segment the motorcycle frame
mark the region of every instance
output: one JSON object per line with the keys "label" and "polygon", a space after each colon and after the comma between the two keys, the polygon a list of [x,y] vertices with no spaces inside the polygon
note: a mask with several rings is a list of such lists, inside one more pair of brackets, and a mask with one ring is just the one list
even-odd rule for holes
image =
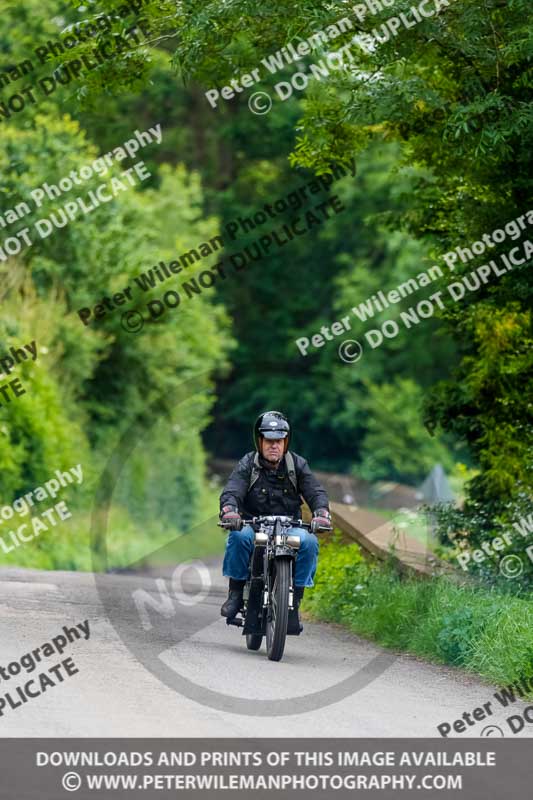
{"label": "motorcycle frame", "polygon": [[[250,577],[246,583],[245,591],[244,624],[242,633],[266,635],[268,612],[272,590],[273,568],[274,562],[278,559],[287,557],[290,561],[289,610],[294,610],[294,565],[299,549],[287,543],[288,527],[295,527],[295,521],[288,517],[272,517],[272,522],[268,521],[268,517],[259,519],[256,523],[252,521],[251,525],[254,530],[254,546],[250,560]],[[254,574],[254,565],[260,555],[263,566],[261,575]],[[259,543],[255,541],[256,533],[267,533],[268,537],[266,543]],[[254,608],[253,603],[261,597],[259,608]],[[263,549],[263,553],[257,552]]]}

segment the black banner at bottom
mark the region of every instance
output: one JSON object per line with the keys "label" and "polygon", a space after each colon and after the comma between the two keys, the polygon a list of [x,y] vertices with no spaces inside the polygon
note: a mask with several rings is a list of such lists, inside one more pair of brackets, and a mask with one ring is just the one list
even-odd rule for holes
{"label": "black banner at bottom", "polygon": [[359,797],[441,799],[482,800],[531,796],[531,740],[472,739],[466,740],[386,739],[6,739],[0,740],[0,800],[48,800],[116,798],[155,800],[190,798],[247,797],[252,791],[257,798],[276,797],[348,798]]}

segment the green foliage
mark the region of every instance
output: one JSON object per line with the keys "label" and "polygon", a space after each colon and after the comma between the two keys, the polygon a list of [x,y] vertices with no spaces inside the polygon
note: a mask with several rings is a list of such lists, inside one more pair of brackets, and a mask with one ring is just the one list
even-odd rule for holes
{"label": "green foliage", "polygon": [[[327,79],[312,83],[300,107],[304,113],[294,126],[296,140],[291,163],[321,173],[330,161],[367,150],[369,143],[397,141],[400,145],[402,164],[414,168],[410,202],[393,211],[397,225],[403,225],[437,255],[460,246],[464,247],[526,212],[531,190],[529,163],[532,143],[531,60],[533,38],[530,0],[472,2],[456,0],[436,15],[408,28],[401,26],[397,34],[369,51],[352,44],[346,70],[333,70]],[[461,439],[479,471],[468,492],[470,499],[503,504],[517,493],[517,484],[531,486],[530,463],[531,420],[527,399],[531,393],[531,352],[528,330],[532,291],[525,265],[459,302],[444,317],[447,331],[454,339],[459,360],[452,372],[437,376],[433,393],[423,384],[428,397],[424,421]],[[260,13],[249,3],[212,2],[206,7],[188,6],[182,17],[183,35],[177,44],[176,59],[186,77],[217,86],[260,63],[260,59],[291,41],[295,43],[350,11],[335,4],[303,1],[288,4],[262,3]],[[333,377],[335,396],[350,396],[351,406],[359,407],[362,397],[355,380]],[[381,13],[367,15],[363,22],[352,20],[357,33],[369,33],[393,15],[386,7]],[[358,411],[357,424],[348,426],[352,438],[361,439],[367,426]],[[392,12],[409,14],[410,0],[397,0]],[[317,51],[297,65],[299,70],[320,59],[325,51]],[[456,264],[455,279],[479,263]],[[329,419],[346,419],[348,410],[341,407]],[[334,45],[346,44],[352,36],[351,30]],[[496,247],[489,255],[495,259],[504,248]],[[297,399],[306,405],[306,390]],[[316,403],[322,414],[327,402]]]}
{"label": "green foliage", "polygon": [[361,447],[362,461],[356,472],[369,481],[388,478],[399,480],[406,479],[411,483],[419,483],[431,470],[435,464],[440,462],[447,471],[454,466],[449,452],[441,442],[430,438],[421,421],[421,408],[423,400],[423,394],[420,387],[412,380],[398,378],[394,383],[379,385],[370,383],[367,387],[368,394],[362,407],[368,412],[368,428]]}
{"label": "green foliage", "polygon": [[[352,122],[354,148],[364,146],[363,133],[396,138],[403,143],[404,162],[429,167],[437,181],[421,177],[414,191],[414,204],[403,216],[413,232],[423,238],[434,232],[441,252],[479,240],[483,234],[526,211],[529,183],[526,166],[531,148],[531,105],[529,101],[531,43],[530,4],[518,1],[505,6],[495,0],[482,5],[456,1],[445,13],[410,30],[402,31],[394,41],[378,47],[376,53],[360,59],[366,70],[380,73],[380,80],[362,81],[348,74],[335,77],[339,92],[337,104],[309,103],[303,123],[305,131],[296,150],[299,163],[309,166],[312,152],[319,166],[325,129],[331,133],[326,149],[334,147],[337,122]],[[480,472],[470,487],[470,496],[488,503],[498,498],[502,503],[516,494],[517,480],[530,486],[531,429],[528,399],[530,395],[531,351],[529,334],[531,287],[523,268],[511,273],[494,286],[471,296],[446,316],[463,356],[454,374],[438,385],[427,403],[426,422],[458,435],[468,445]],[[322,123],[317,143],[315,120],[319,114]],[[464,264],[462,273],[473,268]],[[343,90],[350,88],[349,100]]]}
{"label": "green foliage", "polygon": [[442,627],[438,633],[437,642],[438,651],[444,661],[454,664],[460,664],[464,663],[468,654],[470,641],[475,628],[474,623],[474,616],[471,608],[455,608],[452,613],[448,615],[443,615],[442,622]]}
{"label": "green foliage", "polygon": [[[373,412],[368,407],[367,379],[380,385],[391,384],[401,375],[425,388],[444,372],[439,365],[449,362],[450,341],[441,338],[431,359],[423,337],[412,337],[408,347],[387,342],[361,365],[352,368],[339,361],[336,341],[302,360],[293,340],[328,325],[379,289],[390,287],[420,271],[426,253],[412,238],[391,226],[392,212],[403,209],[419,172],[406,170],[391,183],[390,172],[398,162],[399,149],[378,142],[358,164],[358,175],[335,185],[347,211],[239,274],[239,282],[228,281],[215,289],[229,311],[238,342],[231,377],[219,384],[219,399],[207,444],[220,455],[238,456],[248,444],[250,419],[274,400],[290,414],[296,429],[305,427],[310,436],[295,442],[316,466],[350,469],[361,462],[361,447]],[[294,128],[303,106],[297,99],[276,106],[261,122],[263,136],[256,136],[257,120],[245,106],[217,109],[217,125],[197,83],[185,89],[177,87],[168,70],[168,48],[174,41],[161,38],[181,26],[176,59],[184,76],[205,68],[205,81],[215,58],[223,60],[212,79],[218,86],[226,68],[234,70],[283,42],[285,22],[274,7],[263,10],[268,27],[255,38],[243,33],[233,42],[227,14],[240,13],[239,30],[254,29],[257,8],[195,5],[182,9],[153,3],[143,12],[153,26],[155,46],[148,55],[141,45],[135,57],[146,57],[154,81],[141,95],[128,94],[130,84],[119,82],[111,64],[104,65],[87,81],[81,80],[52,97],[64,106],[66,102],[103,153],[130,135],[133,127],[163,121],[164,146],[147,150],[147,160],[155,176],[142,194],[146,205],[128,197],[112,207],[114,224],[99,224],[109,207],[92,215],[99,228],[99,248],[92,248],[93,232],[89,226],[71,226],[57,240],[71,267],[57,279],[68,284],[76,307],[86,304],[100,289],[92,284],[92,275],[118,291],[128,277],[125,270],[101,274],[109,265],[135,260],[140,267],[152,264],[154,245],[171,230],[177,213],[186,217],[185,207],[175,208],[181,189],[170,190],[165,162],[178,163],[178,154],[202,171],[207,204],[224,222],[247,215],[309,181],[313,174],[291,170],[286,157],[294,143]],[[23,166],[29,149],[46,152],[51,162],[71,149],[56,123],[37,114],[41,139],[32,132],[20,162]],[[138,398],[125,397],[114,379],[117,366],[137,373],[137,386],[144,381],[143,370],[111,351],[97,371],[96,384],[113,387],[111,403],[122,407],[137,404]],[[335,13],[306,4],[306,16],[293,20],[291,33],[298,36]],[[105,394],[94,401],[94,413],[108,424],[117,424]],[[228,244],[232,253],[267,231],[265,226]],[[91,100],[107,84],[105,98],[107,124]],[[83,275],[72,272],[82,253],[96,256]],[[148,209],[161,224],[148,231],[138,218]],[[278,228],[302,212],[289,211],[267,226]],[[330,155],[346,164],[350,149]],[[120,232],[127,228],[130,247],[126,254]],[[379,475],[388,478],[389,458],[378,469]],[[72,50],[72,58],[88,51],[89,43]],[[184,249],[197,243],[191,238],[175,243]],[[355,336],[364,328],[351,313]],[[70,8],[65,19],[73,23],[79,16]],[[401,471],[401,479],[410,480],[413,471]],[[73,154],[66,163],[73,168],[78,163]],[[71,102],[76,98],[84,103],[82,111]],[[425,444],[430,451],[435,441],[426,436]],[[20,148],[16,132],[10,146]],[[100,358],[102,342],[92,355]],[[404,450],[410,441],[407,435],[401,443]],[[175,253],[174,244],[169,242],[168,254]],[[166,196],[166,209],[157,204]],[[133,379],[123,388],[134,389]],[[55,262],[64,256],[53,252]]]}
{"label": "green foliage", "polygon": [[[485,559],[478,563],[472,559],[466,565],[469,572],[487,584],[497,586],[499,590],[514,593],[526,593],[533,588],[533,563],[524,550],[532,543],[527,535],[523,536],[513,527],[516,523],[525,532],[528,528],[524,521],[531,519],[531,500],[526,487],[518,483],[513,498],[504,503],[497,498],[490,502],[484,502],[471,498],[459,509],[447,504],[436,506],[432,510],[436,520],[439,537],[444,546],[441,556],[457,565],[457,556],[465,550],[481,549],[485,541],[490,545],[490,553],[484,551]],[[522,572],[510,581],[501,574],[499,565],[502,558],[513,555],[518,556],[522,564]],[[498,552],[493,546],[493,540],[505,534],[510,538],[510,544],[504,540],[505,546],[504,550]]]}
{"label": "green foliage", "polygon": [[[213,418],[207,444],[218,455],[238,456],[249,444],[249,423],[264,406],[280,405],[295,421],[295,445],[317,466],[364,472],[368,477],[416,481],[438,460],[450,469],[454,457],[478,468],[464,510],[473,517],[482,506],[495,518],[529,488],[530,284],[525,266],[469,295],[449,312],[366,353],[357,365],[342,364],[336,352],[342,336],[302,358],[293,342],[348,314],[353,339],[404,309],[399,304],[361,324],[350,309],[380,290],[387,291],[435,263],[440,253],[468,244],[526,210],[531,186],[527,168],[531,144],[530,70],[531,34],[528,0],[469,2],[461,0],[368,53],[353,45],[353,62],[259,118],[248,112],[246,92],[213,112],[202,93],[256,67],[262,58],[352,13],[343,6],[311,0],[253,3],[153,0],[144,4],[143,17],[151,27],[150,38],[54,93],[49,99],[1,122],[2,209],[44,181],[53,182],[157,121],[163,123],[164,145],[143,150],[152,179],[41,241],[2,270],[4,307],[9,309],[0,336],[10,342],[39,337],[49,354],[22,372],[31,391],[14,406],[1,408],[0,487],[8,495],[36,485],[55,458],[68,465],[71,452],[80,453],[97,475],[119,437],[133,425],[140,443],[153,436],[150,456],[137,447],[116,491],[140,526],[157,512],[172,521],[182,509],[187,525],[194,517],[205,458],[200,434]],[[347,210],[211,291],[206,291],[136,336],[123,332],[118,314],[84,330],[74,311],[124,287],[141,270],[193,247],[239,216],[248,216],[356,153],[358,175],[334,186]],[[116,16],[117,1],[59,3],[54,0],[24,0],[1,15],[0,32],[5,67],[23,59],[69,24],[107,12],[115,14],[112,37],[136,20]],[[206,392],[178,412],[174,400],[184,380],[204,373]],[[226,247],[228,254],[302,213],[293,210]],[[264,89],[326,55],[320,51],[266,79]],[[351,16],[355,30],[366,33],[393,15],[390,8],[361,22]],[[104,32],[68,52],[69,60],[86,55],[108,35]],[[22,415],[32,399],[48,409],[37,425]],[[159,403],[161,418],[154,429],[143,416],[152,403]],[[38,68],[33,80],[64,62],[60,55]],[[36,316],[24,327],[15,327],[13,317],[26,318],[31,304]],[[396,0],[394,14],[410,9],[411,0]],[[230,325],[236,341],[229,373]],[[455,280],[473,266],[456,264]],[[337,48],[351,39],[352,31],[334,41]],[[40,211],[44,217],[56,204],[47,202]],[[1,90],[6,98],[19,84]],[[436,436],[426,435],[421,420]]]}
{"label": "green foliage", "polygon": [[[201,491],[201,513],[193,529],[182,534],[177,529],[182,528],[181,519],[174,519],[172,524],[162,516],[154,516],[141,522],[122,505],[114,504],[109,516],[106,544],[108,569],[131,569],[141,564],[146,567],[161,566],[158,557],[164,566],[198,558],[219,557],[223,554],[225,540],[217,531],[215,521],[218,511],[218,493],[202,484]],[[2,565],[34,569],[52,570],[59,569],[92,572],[95,568],[90,532],[92,521],[90,513],[81,510],[84,504],[77,502],[71,486],[65,496],[73,517],[42,533],[37,541],[29,542],[6,554],[2,553]]]}
{"label": "green foliage", "polygon": [[[359,547],[355,544],[340,547],[340,535],[337,530],[332,540],[326,544],[320,544],[319,568],[315,580],[315,585],[312,591],[306,596],[305,607],[312,611],[319,608],[321,615],[327,620],[342,622],[351,609],[364,602],[363,595],[365,588],[365,584],[370,574],[370,566],[364,561]],[[343,586],[343,591],[331,591],[333,585]]]}
{"label": "green foliage", "polygon": [[[302,449],[315,467],[358,470],[362,457],[361,445],[375,415],[367,388],[373,384],[394,386],[401,375],[424,388],[441,375],[453,351],[448,338],[433,336],[433,352],[428,350],[425,332],[414,331],[407,342],[399,338],[366,355],[354,366],[341,362],[337,350],[344,338],[361,338],[368,327],[376,327],[374,320],[361,324],[351,309],[380,290],[390,289],[426,268],[424,251],[416,241],[400,231],[392,231],[388,222],[391,208],[400,208],[412,182],[409,175],[402,174],[394,186],[387,175],[397,161],[397,150],[381,146],[359,160],[356,178],[347,177],[334,184],[330,194],[338,194],[346,210],[283,248],[254,263],[240,274],[239,285],[221,284],[219,292],[234,318],[234,328],[239,344],[233,358],[235,378],[223,385],[210,446],[218,452],[233,456],[248,445],[250,422],[261,410],[274,402],[288,413],[295,428],[294,449]],[[247,146],[247,163],[231,187],[217,197],[223,222],[242,218],[305,184],[311,177],[304,174],[297,181],[276,154],[269,163],[257,157],[254,139]],[[419,422],[418,442],[424,445],[411,470],[403,455],[412,445],[411,433],[398,427],[396,446],[401,441],[401,456],[390,451],[386,428],[380,427],[385,437],[379,440],[387,454],[372,473],[372,478],[420,479],[438,459],[449,465],[451,456],[426,433]],[[347,314],[351,328],[347,333],[301,355],[294,340],[313,335]],[[300,209],[238,238],[230,252],[240,251],[261,234],[303,213]],[[249,116],[239,115],[233,123],[238,134],[249,124]],[[386,316],[400,314],[397,305]],[[392,458],[399,469],[390,471]],[[373,437],[379,437],[374,424]]]}
{"label": "green foliage", "polygon": [[[533,359],[533,340],[531,336],[531,311],[521,310],[518,302],[508,303],[505,309],[496,307],[497,294],[489,302],[473,308],[461,324],[464,331],[470,338],[470,354],[465,355],[453,381],[437,384],[426,410],[427,420],[433,430],[438,422],[445,429],[452,431],[468,442],[481,468],[480,475],[471,481],[470,495],[472,499],[505,501],[517,494],[517,485],[531,485],[533,458],[530,409],[531,400]],[[472,408],[476,408],[475,425],[472,424]]]}
{"label": "green foliage", "polygon": [[66,469],[80,462],[87,464],[89,453],[88,440],[83,428],[83,416],[74,404],[72,396],[63,391],[56,367],[62,358],[62,334],[70,325],[62,325],[61,318],[65,313],[64,303],[59,299],[52,307],[47,300],[36,296],[30,280],[24,278],[20,293],[8,292],[2,299],[5,309],[0,326],[0,351],[7,354],[9,345],[21,346],[34,340],[37,348],[37,361],[24,361],[8,376],[3,377],[2,383],[6,386],[9,380],[19,379],[26,394],[0,405],[0,478],[1,496],[7,503],[7,498],[23,494],[51,477],[56,469]]}
{"label": "green foliage", "polygon": [[[125,466],[113,501],[128,509],[129,528],[136,524],[140,542],[150,543],[141,531],[154,529],[154,516],[169,535],[188,528],[202,511],[204,455],[200,434],[210,418],[212,375],[225,367],[225,355],[231,344],[226,313],[207,291],[134,336],[122,329],[120,313],[111,314],[86,329],[75,312],[133,284],[134,276],[161,260],[170,259],[217,233],[217,219],[204,216],[200,178],[179,165],[160,168],[157,188],[124,192],[113,200],[35,243],[0,266],[4,312],[0,330],[1,351],[36,340],[38,357],[21,365],[12,376],[20,378],[27,394],[0,408],[0,494],[6,503],[53,476],[55,470],[82,463],[85,477],[76,512],[92,505],[97,478],[125,431],[138,443]],[[28,197],[30,191],[45,182],[57,184],[70,170],[92,162],[100,153],[74,119],[51,110],[20,127],[14,122],[4,123],[0,162],[7,191],[2,197],[1,211]],[[27,547],[38,567],[42,551],[45,567],[64,568],[86,565],[87,553],[78,559],[67,544],[59,546],[57,536],[42,536]],[[193,376],[203,376],[203,391],[179,404],[181,386]],[[23,219],[28,227],[71,197],[48,201]],[[84,185],[84,193],[121,172],[122,165]],[[140,308],[162,293],[156,289],[140,298]],[[148,414],[149,408],[157,408],[158,419]],[[139,446],[149,436],[150,448]]]}

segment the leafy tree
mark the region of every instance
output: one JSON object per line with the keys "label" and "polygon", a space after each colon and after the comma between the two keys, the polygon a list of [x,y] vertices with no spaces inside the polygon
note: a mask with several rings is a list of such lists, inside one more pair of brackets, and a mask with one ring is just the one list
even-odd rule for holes
{"label": "leafy tree", "polygon": [[[151,434],[152,449],[138,447],[126,468],[118,497],[142,523],[155,515],[186,527],[199,511],[204,465],[200,433],[207,423],[213,397],[210,391],[214,371],[223,369],[230,342],[226,314],[207,292],[134,335],[123,330],[120,312],[84,327],[76,312],[83,307],[94,307],[101,297],[135,285],[134,276],[161,260],[169,260],[217,233],[217,219],[203,216],[200,181],[181,167],[160,169],[159,187],[142,192],[131,189],[49,235],[7,260],[1,267],[4,309],[1,336],[1,350],[36,339],[38,361],[25,363],[17,370],[28,394],[0,408],[2,438],[0,447],[2,496],[14,496],[39,484],[56,470],[82,461],[88,482],[97,477],[119,437],[135,423],[131,434],[143,442],[143,431],[155,421],[147,418],[146,411],[156,403],[161,417]],[[55,184],[72,169],[91,163],[100,155],[74,120],[49,111],[21,130],[14,122],[4,125],[0,164],[8,192],[4,195],[1,213],[21,201],[30,200],[28,192],[46,182]],[[205,392],[176,409],[180,386],[193,375],[205,375]],[[70,197],[46,201],[24,218],[23,224],[33,230],[34,223]],[[146,304],[163,293],[156,289],[134,299],[147,319]],[[84,192],[121,173],[122,163],[103,178],[96,176],[84,186]]]}
{"label": "leafy tree", "polygon": [[[125,337],[115,316],[81,336],[63,322],[55,335],[62,344],[59,374],[86,419],[79,427],[95,449],[105,451],[110,430],[124,430],[147,400],[171,398],[178,382],[203,364],[209,374],[225,361],[228,322],[214,295],[227,307],[238,342],[232,375],[220,381],[210,444],[219,453],[237,454],[248,437],[248,421],[275,398],[311,436],[305,442],[315,463],[344,469],[360,462],[377,476],[387,470],[406,480],[434,455],[446,461],[441,447],[455,438],[467,445],[478,469],[464,513],[485,504],[497,518],[517,496],[529,493],[528,332],[531,292],[525,265],[490,283],[422,326],[366,354],[356,366],[339,362],[336,341],[302,359],[293,341],[344,315],[380,288],[391,288],[459,246],[465,247],[526,211],[530,190],[527,168],[531,142],[530,71],[531,31],[526,0],[455,0],[436,14],[369,50],[351,42],[353,34],[371,33],[394,14],[409,14],[410,0],[359,20],[346,5],[303,0],[296,2],[175,2],[150,0],[142,10],[151,30],[149,43],[143,41],[55,94],[46,102],[2,123],[6,187],[23,195],[36,180],[59,176],[60,157],[73,167],[99,152],[116,145],[144,122],[165,121],[164,146],[146,153],[154,179],[148,185],[33,248],[30,273],[39,299],[60,295],[69,312],[93,301],[103,285],[117,290],[142,268],[193,246],[216,227],[252,211],[356,153],[359,175],[335,188],[348,208],[319,229],[240,273],[238,284],[225,282],[144,331],[140,338]],[[249,113],[245,92],[213,112],[202,93],[209,87],[224,85],[288,42],[296,43],[343,16],[351,18],[353,29],[331,42],[328,49],[350,44],[350,60],[284,104],[277,101],[267,118]],[[120,19],[115,1],[62,3],[27,0],[0,22],[0,39],[11,60],[21,60],[25,49],[71,23],[107,12],[114,14],[113,38],[136,18]],[[430,442],[411,419],[389,431],[374,402],[380,392],[390,409],[403,398],[429,397],[423,419],[433,431],[443,429],[447,437]],[[202,460],[197,433],[205,425],[212,397],[191,412],[193,444],[183,446]],[[273,84],[327,55],[325,47],[259,84],[274,95]],[[137,487],[160,484],[163,472],[138,466],[131,477]],[[441,283],[456,280],[482,262],[459,262]],[[108,33],[69,50],[68,60],[89,53]],[[413,466],[395,456],[394,445],[406,452],[417,442]],[[353,338],[364,336],[366,327],[351,316]],[[31,152],[43,152],[50,169],[35,164]],[[68,59],[60,56],[42,66],[49,71]],[[399,305],[374,319],[397,318]],[[98,110],[103,97],[109,114],[104,123]],[[180,80],[175,82],[168,68],[172,57]],[[489,255],[496,259],[507,245],[498,245]],[[239,238],[239,250],[255,237]],[[193,496],[194,479],[182,496]],[[205,308],[210,318],[204,333]]]}
{"label": "leafy tree", "polygon": [[369,384],[364,407],[368,414],[368,426],[361,448],[362,461],[357,471],[363,478],[372,481],[386,477],[394,479],[407,478],[410,483],[418,483],[427,475],[436,463],[440,462],[446,470],[454,466],[449,450],[442,444],[429,437],[421,419],[421,408],[423,401],[423,394],[419,386],[410,379],[397,378],[394,382],[381,385]]}
{"label": "leafy tree", "polygon": [[[347,470],[360,459],[360,447],[369,422],[364,377],[380,382],[405,372],[425,386],[444,373],[439,365],[449,362],[450,342],[442,341],[436,363],[430,359],[423,339],[413,337],[408,348],[388,344],[352,369],[339,360],[335,342],[303,359],[293,341],[315,332],[386,284],[393,285],[419,268],[424,251],[403,233],[391,229],[391,208],[402,209],[413,181],[407,174],[391,183],[388,173],[399,157],[392,147],[379,145],[359,161],[357,178],[344,181],[340,189],[347,211],[239,274],[239,282],[226,281],[214,289],[230,311],[239,345],[234,354],[232,375],[218,385],[220,397],[208,443],[218,454],[237,455],[249,440],[249,424],[257,412],[275,400],[291,414],[296,428],[307,432],[305,450],[317,465]],[[173,16],[152,5],[146,8],[156,45],[147,58],[153,80],[139,96],[127,82],[113,98],[119,86],[113,67],[104,65],[87,81],[82,80],[56,96],[62,104],[76,96],[84,103],[81,111],[70,104],[77,118],[104,152],[131,135],[132,118],[150,124],[164,116],[164,146],[148,150],[147,156],[154,173],[153,188],[160,185],[159,161],[176,163],[182,155],[188,165],[200,169],[206,188],[205,212],[214,211],[222,217],[222,225],[244,216],[311,180],[312,172],[291,170],[285,157],[294,143],[294,128],[303,107],[297,98],[277,106],[263,122],[261,138],[256,136],[257,120],[245,106],[227,105],[216,111],[220,126],[212,126],[214,116],[197,83],[177,87],[168,69],[171,36],[178,19],[181,25],[177,58],[183,76],[189,65],[200,71],[206,65],[194,55],[196,51],[187,26],[200,24],[207,35],[214,5],[204,14],[199,5],[190,9],[176,8]],[[230,46],[229,60],[234,69],[256,55],[255,46],[243,33],[237,47]],[[228,243],[227,252],[241,250],[267,227]],[[104,91],[108,116],[104,126],[95,101]],[[283,33],[270,11],[268,37]],[[88,52],[93,41],[69,52],[72,58]],[[285,224],[298,212],[288,211],[270,226]],[[80,15],[70,9],[62,23],[75,21]],[[216,37],[222,33],[225,10],[217,21]],[[132,236],[132,250],[138,254],[142,245]],[[321,20],[319,10],[302,27]],[[355,335],[360,335],[358,320],[351,314]],[[201,50],[203,38],[195,37]],[[49,66],[62,62],[58,57]]]}
{"label": "leafy tree", "polygon": [[[401,143],[404,163],[427,169],[416,181],[410,206],[397,216],[415,235],[433,245],[435,257],[459,246],[464,247],[526,212],[531,185],[527,169],[531,147],[530,63],[532,30],[530,5],[526,0],[469,2],[459,0],[410,28],[401,27],[389,40],[372,48],[355,45],[347,69],[332,71],[328,78],[309,86],[293,158],[295,164],[324,171],[331,160],[365,149],[372,140],[387,138]],[[530,319],[531,284],[526,278],[526,264],[468,297],[444,315],[457,344],[460,360],[453,375],[430,396],[427,407],[428,423],[462,434],[481,470],[471,488],[472,498],[503,504],[529,476],[531,459],[525,443],[531,436],[529,411],[519,398],[527,395],[532,363],[526,358],[524,334]],[[183,13],[184,31],[178,44],[176,59],[184,73],[206,84],[221,85],[233,76],[255,66],[265,56],[288,42],[304,38],[349,10],[334,3],[325,4],[306,1],[293,3],[263,3],[259,12],[251,2],[232,4],[213,2],[201,10],[194,2]],[[392,15],[389,9],[353,22],[356,34],[371,33]],[[487,347],[482,336],[489,320],[496,321],[498,346]],[[500,409],[510,409],[518,415],[511,424],[499,425]],[[458,278],[473,267],[458,262],[453,276]],[[408,13],[410,2],[399,0],[393,11]],[[335,47],[348,43],[353,31],[335,41]],[[314,52],[308,59],[316,61],[325,52]],[[490,254],[495,258],[504,248],[498,245]]]}

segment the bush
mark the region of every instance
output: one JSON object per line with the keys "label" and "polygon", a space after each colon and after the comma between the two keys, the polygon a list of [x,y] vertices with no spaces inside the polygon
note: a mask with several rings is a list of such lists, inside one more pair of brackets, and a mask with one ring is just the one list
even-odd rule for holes
{"label": "bush", "polygon": [[[531,536],[521,535],[513,525],[517,524],[525,531],[531,526],[532,510],[530,493],[523,487],[517,486],[516,497],[504,504],[497,501],[490,503],[469,499],[461,509],[445,504],[434,506],[431,510],[436,521],[437,536],[444,547],[438,554],[457,565],[456,556],[466,549],[470,550],[481,548],[484,542],[490,542],[508,532],[512,540],[501,552],[495,551],[493,555],[488,555],[480,564],[471,559],[467,565],[468,571],[488,584],[497,586],[502,593],[525,594],[533,590],[533,564],[524,551],[533,541]],[[502,558],[508,555],[516,555],[520,557],[523,568],[522,574],[510,581],[500,575],[499,564]]]}

